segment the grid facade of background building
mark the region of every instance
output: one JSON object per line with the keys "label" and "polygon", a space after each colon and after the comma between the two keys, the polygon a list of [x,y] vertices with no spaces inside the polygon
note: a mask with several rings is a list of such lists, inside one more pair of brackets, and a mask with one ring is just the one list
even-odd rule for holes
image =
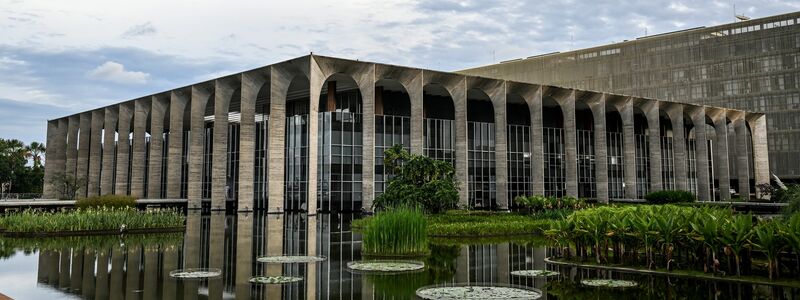
{"label": "grid facade of background building", "polygon": [[645,37],[634,40],[581,50],[530,57],[462,71],[465,74],[607,92],[672,101],[731,108],[768,113],[770,168],[772,172],[785,179],[800,180],[800,12],[787,14],[710,27],[704,27]]}

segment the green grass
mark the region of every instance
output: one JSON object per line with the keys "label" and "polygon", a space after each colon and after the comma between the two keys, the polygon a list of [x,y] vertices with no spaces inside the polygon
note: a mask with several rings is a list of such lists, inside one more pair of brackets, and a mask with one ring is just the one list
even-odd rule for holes
{"label": "green grass", "polygon": [[109,230],[120,229],[124,224],[127,229],[143,229],[177,227],[184,226],[184,216],[175,210],[150,210],[141,212],[133,208],[93,208],[91,209],[81,209],[50,212],[27,210],[21,212],[8,214],[0,218],[0,227],[9,232],[54,232],[96,230]]}
{"label": "green grass", "polygon": [[84,209],[105,207],[112,208],[117,208],[130,207],[132,208],[136,206],[136,201],[134,197],[125,195],[102,195],[100,196],[96,196],[85,198],[80,199],[76,201],[75,206],[78,208]]}
{"label": "green grass", "polygon": [[370,218],[369,222],[363,229],[363,247],[365,255],[380,256],[408,256],[423,255],[428,253],[428,243],[426,230],[427,222],[423,212],[417,209],[400,207],[381,212]]}
{"label": "green grass", "polygon": [[[452,210],[445,213],[426,216],[427,222],[427,232],[429,236],[436,237],[490,237],[533,234],[541,232],[549,228],[552,221],[570,213],[570,211],[546,211],[535,214],[525,214],[479,211]],[[371,223],[374,217],[353,220],[352,227],[361,231]]]}

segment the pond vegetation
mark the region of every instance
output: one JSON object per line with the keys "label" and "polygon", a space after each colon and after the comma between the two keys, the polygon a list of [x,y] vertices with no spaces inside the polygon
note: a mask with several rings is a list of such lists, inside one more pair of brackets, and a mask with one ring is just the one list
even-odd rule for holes
{"label": "pond vegetation", "polygon": [[285,264],[300,263],[309,263],[320,262],[326,260],[326,257],[313,256],[289,255],[284,256],[266,256],[258,257],[256,261],[263,263]]}
{"label": "pond vegetation", "polygon": [[183,227],[185,218],[181,212],[169,209],[155,209],[144,211],[139,211],[134,208],[127,207],[121,208],[102,208],[66,210],[53,212],[33,210],[25,210],[21,212],[7,214],[0,217],[0,227],[8,232],[23,233],[43,233],[103,230],[120,230],[168,228]]}
{"label": "pond vegetation", "polygon": [[427,225],[427,221],[424,214],[421,209],[404,206],[393,208],[379,212],[373,216],[363,229],[363,254],[369,256],[417,256],[429,254],[428,246]]}
{"label": "pond vegetation", "polygon": [[420,288],[416,293],[421,299],[434,299],[438,300],[449,299],[527,299],[534,300],[542,297],[542,293],[537,290],[525,288],[509,286],[501,286],[497,285],[491,286],[472,285],[450,286],[433,286]]}
{"label": "pond vegetation", "polygon": [[284,284],[298,282],[304,279],[300,277],[286,276],[259,276],[257,277],[250,277],[249,282],[257,284]]}

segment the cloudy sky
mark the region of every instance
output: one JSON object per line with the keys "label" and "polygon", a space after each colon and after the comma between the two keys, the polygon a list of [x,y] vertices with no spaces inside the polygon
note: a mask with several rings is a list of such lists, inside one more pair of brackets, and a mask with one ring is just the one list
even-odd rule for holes
{"label": "cloudy sky", "polygon": [[[399,1],[395,0],[287,1],[153,1],[149,0],[127,1],[36,1],[0,0],[0,138],[17,138],[27,142],[35,140],[45,142],[46,120],[284,60],[313,52],[325,55],[450,71],[531,55],[589,47],[662,32],[733,22],[733,1],[645,1],[495,0]],[[800,10],[798,0],[740,0],[736,2],[736,12],[756,18]]]}

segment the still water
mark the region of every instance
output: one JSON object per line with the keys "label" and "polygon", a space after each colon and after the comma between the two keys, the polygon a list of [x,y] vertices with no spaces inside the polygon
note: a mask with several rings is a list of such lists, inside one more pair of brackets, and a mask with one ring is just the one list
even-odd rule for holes
{"label": "still water", "polygon": [[[547,248],[522,241],[495,243],[460,243],[456,241],[439,241],[431,246],[431,255],[424,259],[427,266],[423,272],[397,275],[366,275],[348,272],[347,262],[361,259],[361,236],[350,229],[352,214],[322,214],[310,217],[300,214],[217,214],[205,215],[188,212],[186,234],[165,234],[141,236],[72,238],[31,241],[0,239],[0,292],[15,299],[56,299],[69,298],[102,299],[415,299],[415,289],[432,284],[477,283],[524,286],[543,290],[544,299],[800,299],[800,290],[782,287],[645,275],[558,266],[546,263]],[[255,258],[266,255],[318,255],[328,257],[326,261],[312,264],[270,265],[257,262]],[[177,280],[170,277],[169,272],[181,268],[216,268],[222,270],[222,277],[206,280]],[[595,278],[634,280],[639,287],[622,290],[583,287],[580,280]],[[303,281],[282,285],[264,285],[248,283],[250,276],[277,275],[302,277]],[[536,279],[511,275],[512,270],[547,269],[561,272],[560,276]]]}

